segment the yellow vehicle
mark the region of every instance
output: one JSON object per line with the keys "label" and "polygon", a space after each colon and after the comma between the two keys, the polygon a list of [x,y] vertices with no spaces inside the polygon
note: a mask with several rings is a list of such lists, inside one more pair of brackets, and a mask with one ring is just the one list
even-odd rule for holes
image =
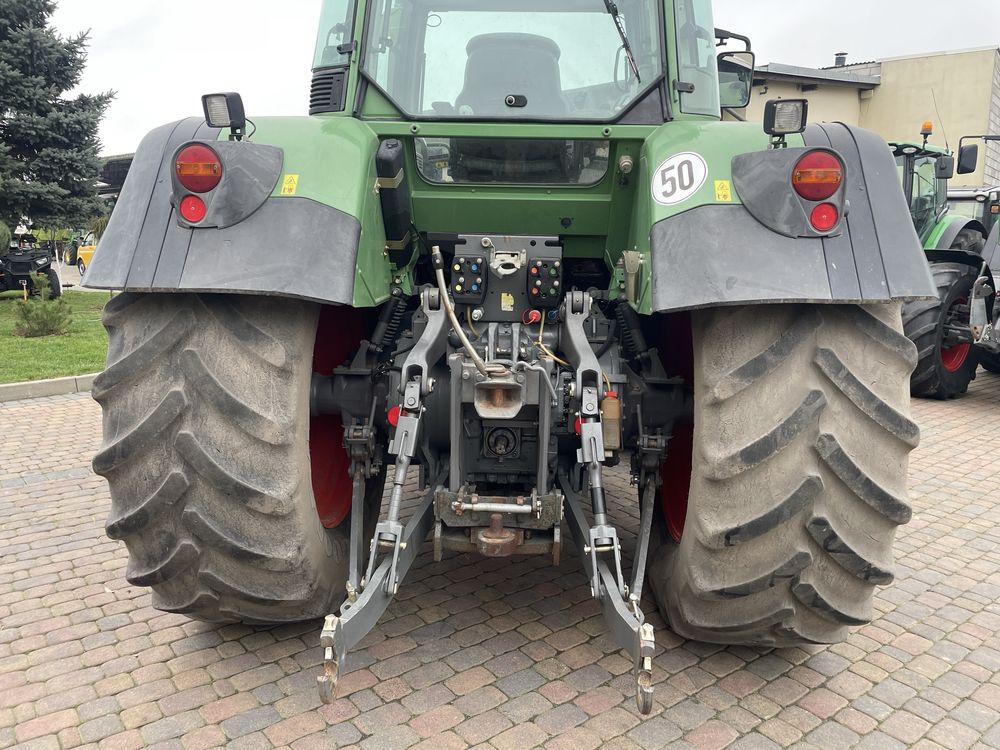
{"label": "yellow vehicle", "polygon": [[85,237],[81,246],[77,249],[76,260],[76,264],[79,271],[82,276],[89,265],[94,254],[97,248],[97,244],[94,233],[92,232]]}

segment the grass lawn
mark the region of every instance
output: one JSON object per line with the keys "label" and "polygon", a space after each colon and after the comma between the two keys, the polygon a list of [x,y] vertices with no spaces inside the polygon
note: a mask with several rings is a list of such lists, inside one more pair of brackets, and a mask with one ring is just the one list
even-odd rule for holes
{"label": "grass lawn", "polygon": [[15,319],[15,302],[20,296],[19,291],[0,293],[0,384],[99,372],[104,366],[107,344],[107,335],[100,322],[101,311],[110,298],[107,292],[87,292],[67,290],[62,295],[74,313],[68,335],[37,338],[24,338],[13,335]]}

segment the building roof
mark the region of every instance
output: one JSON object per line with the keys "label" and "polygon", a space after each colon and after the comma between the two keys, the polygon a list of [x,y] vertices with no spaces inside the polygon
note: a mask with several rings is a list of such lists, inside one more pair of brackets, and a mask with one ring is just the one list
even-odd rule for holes
{"label": "building roof", "polygon": [[863,76],[836,68],[830,69],[820,69],[773,63],[758,66],[755,71],[755,78],[764,81],[784,81],[807,84],[820,85],[829,85],[856,88],[862,90],[871,90],[880,85],[880,78],[876,76]]}
{"label": "building roof", "polygon": [[884,58],[876,62],[884,62],[913,59],[926,58],[991,51],[1000,53],[1000,47],[994,45],[989,46],[951,50],[920,53]]}

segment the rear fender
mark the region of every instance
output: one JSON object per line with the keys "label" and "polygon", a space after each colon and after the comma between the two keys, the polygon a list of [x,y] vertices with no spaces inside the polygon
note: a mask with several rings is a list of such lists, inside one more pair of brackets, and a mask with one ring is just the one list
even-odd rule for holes
{"label": "rear fender", "polygon": [[960,233],[967,229],[975,231],[986,237],[987,233],[985,228],[979,221],[956,215],[945,217],[942,228],[935,232],[937,236],[932,243],[933,248],[939,250],[946,250],[951,248]]}
{"label": "rear fender", "polygon": [[[379,142],[367,127],[342,117],[333,126],[318,118],[259,118],[257,135],[250,142],[234,143],[219,139],[221,131],[209,127],[199,118],[189,118],[157,128],[142,140],[105,233],[83,280],[88,287],[145,292],[222,292],[278,295],[334,304],[373,306],[389,297],[390,266],[383,253],[385,241],[375,185],[375,151]],[[205,199],[209,213],[196,227],[182,221],[175,207],[185,192],[175,180],[173,164],[177,152],[189,142],[204,142],[216,150],[223,162],[223,180]]]}
{"label": "rear fender", "polygon": [[[714,149],[704,189],[683,206],[665,215],[653,209],[649,240],[650,274],[637,307],[644,312],[665,312],[716,306],[761,303],[865,303],[937,297],[935,289],[898,180],[896,167],[886,142],[871,132],[841,124],[809,125],[800,142],[790,139],[789,146],[830,149],[839,155],[846,167],[844,191],[847,215],[832,235],[794,237],[781,218],[762,215],[758,206],[753,215],[742,203],[738,185],[753,185],[754,195],[792,191],[785,165],[787,158],[778,150],[766,151],[766,139],[761,132],[749,149],[746,136],[733,128],[753,127],[719,123],[701,126],[699,133],[703,150]],[[774,200],[773,205],[779,208],[789,201]]]}

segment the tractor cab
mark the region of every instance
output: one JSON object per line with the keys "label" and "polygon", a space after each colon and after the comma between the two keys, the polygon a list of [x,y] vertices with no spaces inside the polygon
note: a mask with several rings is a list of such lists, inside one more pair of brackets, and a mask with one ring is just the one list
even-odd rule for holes
{"label": "tractor cab", "polygon": [[[683,107],[686,112],[718,115],[719,97],[714,34],[710,3],[705,0],[684,0],[677,4],[682,45],[666,40],[662,1],[654,0],[624,0],[617,4],[575,0],[541,3],[524,0],[479,0],[473,3],[450,0],[374,0],[356,23],[354,0],[326,0],[314,62],[315,81],[348,76],[354,59],[359,59],[357,85],[346,82],[356,95],[346,108],[371,114],[392,111],[407,118],[442,121],[577,122],[611,122],[633,110],[632,122],[663,122],[667,106],[658,88],[668,71],[666,48],[675,48],[689,90]],[[344,101],[313,101],[313,111],[332,111]]]}
{"label": "tractor cab", "polygon": [[904,194],[909,203],[911,215],[918,235],[923,242],[929,236],[937,223],[948,210],[948,181],[954,173],[954,160],[949,151],[929,144],[893,143],[892,147]]}

